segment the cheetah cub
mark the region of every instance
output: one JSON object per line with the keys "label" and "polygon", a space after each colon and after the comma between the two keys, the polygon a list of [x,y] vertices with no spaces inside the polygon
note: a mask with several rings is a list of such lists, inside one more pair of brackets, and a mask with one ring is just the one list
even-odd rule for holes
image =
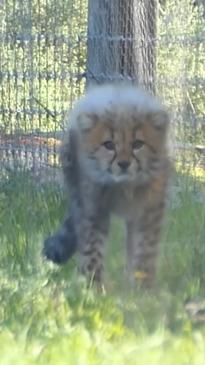
{"label": "cheetah cub", "polygon": [[77,250],[79,254],[79,266],[82,273],[98,282],[102,281],[104,247],[109,228],[110,214],[116,214],[124,219],[126,231],[126,242],[128,262],[128,272],[133,281],[142,280],[148,286],[152,285],[155,274],[158,244],[165,203],[165,198],[169,172],[169,163],[166,138],[169,123],[167,112],[153,97],[133,86],[117,85],[106,85],[91,89],[76,105],[69,119],[68,129],[61,151],[61,158],[65,182],[69,192],[69,212],[58,231],[51,237],[47,238],[44,244],[44,253],[46,257],[56,263],[65,263]]}

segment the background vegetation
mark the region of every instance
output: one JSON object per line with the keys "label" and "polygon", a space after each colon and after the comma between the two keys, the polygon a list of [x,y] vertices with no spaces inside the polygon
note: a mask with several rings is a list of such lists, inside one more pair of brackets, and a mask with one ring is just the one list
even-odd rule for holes
{"label": "background vegetation", "polygon": [[157,61],[158,61],[157,73],[158,77],[158,87],[159,95],[162,95],[169,106],[175,123],[175,136],[177,140],[186,143],[204,143],[205,131],[204,132],[205,118],[205,41],[205,27],[204,6],[193,6],[194,2],[185,0],[179,1],[165,1],[165,5],[160,7],[160,14],[158,20],[158,30],[159,34],[158,53]]}
{"label": "background vegetation", "polygon": [[[0,130],[5,133],[17,133],[62,130],[62,118],[73,102],[84,91],[84,73],[86,69],[87,0],[34,0],[30,1],[4,0],[0,8],[0,30],[1,36],[0,55],[0,70],[1,86],[0,90],[1,108]],[[170,108],[177,125],[177,132],[178,138],[185,137],[188,141],[193,142],[204,140],[205,90],[204,85],[205,67],[205,22],[203,2],[194,2],[190,0],[167,0],[161,1],[159,7],[157,53],[157,89],[159,94]]]}

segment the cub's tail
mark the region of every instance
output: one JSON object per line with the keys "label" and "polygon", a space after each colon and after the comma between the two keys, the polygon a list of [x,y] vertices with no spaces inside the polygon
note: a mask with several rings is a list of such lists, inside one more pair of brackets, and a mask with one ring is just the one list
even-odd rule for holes
{"label": "cub's tail", "polygon": [[59,229],[54,235],[49,237],[44,241],[43,254],[47,259],[52,261],[57,264],[64,264],[77,250],[77,242],[74,227],[73,222],[71,217],[67,217],[64,221],[62,225]]}

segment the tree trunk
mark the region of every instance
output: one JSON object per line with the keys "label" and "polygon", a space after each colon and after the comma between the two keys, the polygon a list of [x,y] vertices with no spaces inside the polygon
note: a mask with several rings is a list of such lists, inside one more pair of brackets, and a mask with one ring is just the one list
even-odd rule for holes
{"label": "tree trunk", "polygon": [[87,79],[87,84],[94,83],[101,83],[111,81],[129,80],[146,88],[153,92],[155,89],[155,80],[156,58],[155,50],[156,28],[156,20],[157,0],[89,0],[88,31]]}

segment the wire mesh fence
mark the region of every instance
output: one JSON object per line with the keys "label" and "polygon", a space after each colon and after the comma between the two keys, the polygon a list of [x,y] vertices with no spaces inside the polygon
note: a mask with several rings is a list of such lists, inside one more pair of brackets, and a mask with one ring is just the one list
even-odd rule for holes
{"label": "wire mesh fence", "polygon": [[200,163],[204,164],[205,124],[205,20],[203,1],[193,2],[188,0],[164,1],[130,0],[89,0],[1,0],[0,5],[0,154],[1,168],[17,169],[22,167],[33,171],[37,174],[50,170],[52,175],[58,165],[58,150],[64,127],[64,116],[78,97],[84,93],[86,83],[128,79],[139,84],[160,96],[171,111],[174,140],[174,155],[177,159],[194,167]]}
{"label": "wire mesh fence", "polygon": [[86,41],[85,37],[86,31],[86,13],[87,9],[85,1],[55,0],[6,0],[1,2],[0,61],[0,118],[1,148],[0,152],[1,166],[13,168],[25,167],[39,173],[43,167],[54,167],[58,164],[57,157],[57,152],[59,144],[59,137],[63,129],[63,118],[67,109],[71,107],[74,100],[82,93],[84,87],[83,74],[85,67]]}

